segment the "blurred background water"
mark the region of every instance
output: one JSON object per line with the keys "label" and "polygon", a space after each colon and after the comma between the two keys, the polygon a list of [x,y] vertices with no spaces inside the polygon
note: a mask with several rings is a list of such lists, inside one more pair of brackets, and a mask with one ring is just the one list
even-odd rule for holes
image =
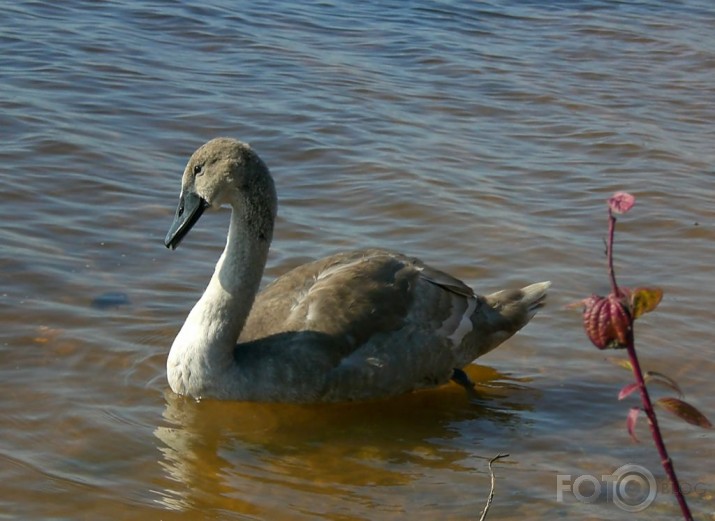
{"label": "blurred background water", "polygon": [[[631,519],[603,494],[588,505],[567,494],[557,502],[557,475],[605,475],[627,462],[644,466],[654,473],[660,492],[645,514],[662,519],[678,517],[644,421],[638,428],[641,445],[630,442],[623,423],[635,397],[619,403],[615,396],[631,375],[606,361],[606,354],[590,346],[581,329],[580,316],[562,306],[608,287],[604,266],[605,198],[618,189],[637,196],[636,208],[618,222],[617,272],[623,285],[659,285],[666,295],[658,311],[639,320],[637,334],[643,365],[676,378],[692,402],[713,419],[713,282],[715,275],[715,8],[710,1],[456,2],[213,2],[197,5],[169,1],[67,2],[28,1],[5,5],[0,16],[0,190],[0,310],[0,519],[477,519],[489,490],[488,460],[501,451],[511,455],[496,464],[497,490],[490,514],[494,519]],[[540,280],[553,280],[550,304],[523,332],[470,368],[482,396],[471,404],[455,385],[380,403],[312,407],[188,401],[171,394],[165,380],[165,358],[174,335],[207,282],[224,242],[228,214],[207,214],[176,253],[161,244],[175,209],[183,165],[194,148],[220,134],[250,141],[272,169],[280,195],[279,221],[266,275],[268,280],[297,264],[344,248],[385,246],[414,255],[467,281],[481,293]],[[715,519],[713,434],[664,417],[661,423],[693,510],[699,519]]]}

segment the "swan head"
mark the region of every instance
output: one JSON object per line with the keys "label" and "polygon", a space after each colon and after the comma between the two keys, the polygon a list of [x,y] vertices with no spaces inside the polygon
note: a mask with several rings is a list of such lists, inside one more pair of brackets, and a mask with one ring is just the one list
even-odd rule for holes
{"label": "swan head", "polygon": [[164,242],[168,248],[175,249],[207,208],[218,208],[228,205],[237,213],[246,231],[260,240],[271,240],[277,205],[275,189],[272,178],[267,167],[249,145],[238,140],[230,138],[215,138],[198,148],[191,156],[184,170],[179,204],[172,224]]}

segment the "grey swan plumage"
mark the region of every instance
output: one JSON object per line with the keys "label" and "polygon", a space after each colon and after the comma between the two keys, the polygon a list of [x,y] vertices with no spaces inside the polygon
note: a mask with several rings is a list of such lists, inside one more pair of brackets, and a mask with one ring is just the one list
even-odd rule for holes
{"label": "grey swan plumage", "polygon": [[294,268],[258,292],[272,237],[277,204],[274,182],[265,164],[248,144],[233,139],[217,137],[194,151],[183,173],[180,202],[164,244],[174,250],[207,207],[230,206],[232,210],[227,242],[206,290],[191,311],[173,343],[167,361],[168,382],[175,393],[199,398],[283,402],[334,402],[382,398],[447,383],[452,377],[466,386],[462,368],[499,345],[528,323],[544,302],[549,281],[479,297],[461,281],[414,258],[378,248],[340,253]]}

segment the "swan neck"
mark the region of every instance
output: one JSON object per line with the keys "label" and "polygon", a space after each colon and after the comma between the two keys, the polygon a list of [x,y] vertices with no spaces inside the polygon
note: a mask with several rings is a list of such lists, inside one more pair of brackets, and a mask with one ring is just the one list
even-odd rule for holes
{"label": "swan neck", "polygon": [[240,210],[233,209],[226,246],[219,260],[204,297],[213,300],[213,319],[220,321],[227,338],[221,340],[226,343],[227,348],[232,351],[249,314],[260,284],[265,267],[270,242],[263,239],[251,230]]}
{"label": "swan neck", "polygon": [[221,384],[222,378],[234,369],[235,363],[233,356],[236,343],[252,307],[264,270],[270,243],[270,234],[258,233],[251,229],[250,223],[240,209],[233,209],[226,246],[217,264],[213,275],[205,291],[188,316],[173,344],[167,362],[167,372],[170,385],[175,392],[196,397],[217,392],[213,387]]}

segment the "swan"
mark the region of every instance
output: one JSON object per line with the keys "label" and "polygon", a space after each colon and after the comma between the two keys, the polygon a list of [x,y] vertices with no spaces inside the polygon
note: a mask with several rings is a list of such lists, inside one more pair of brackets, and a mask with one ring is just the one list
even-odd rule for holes
{"label": "swan", "polygon": [[164,244],[174,250],[207,208],[232,207],[226,246],[218,261],[207,288],[190,313],[171,346],[167,361],[167,378],[173,392],[198,399],[207,398],[248,401],[313,403],[379,399],[447,383],[451,379],[469,389],[472,385],[462,368],[499,345],[528,323],[544,302],[549,281],[480,296],[463,282],[412,257],[380,249],[367,249],[340,253],[293,268],[258,292],[272,238],[277,208],[276,190],[268,168],[248,144],[229,138],[215,138],[194,151],[184,170],[178,207]]}

